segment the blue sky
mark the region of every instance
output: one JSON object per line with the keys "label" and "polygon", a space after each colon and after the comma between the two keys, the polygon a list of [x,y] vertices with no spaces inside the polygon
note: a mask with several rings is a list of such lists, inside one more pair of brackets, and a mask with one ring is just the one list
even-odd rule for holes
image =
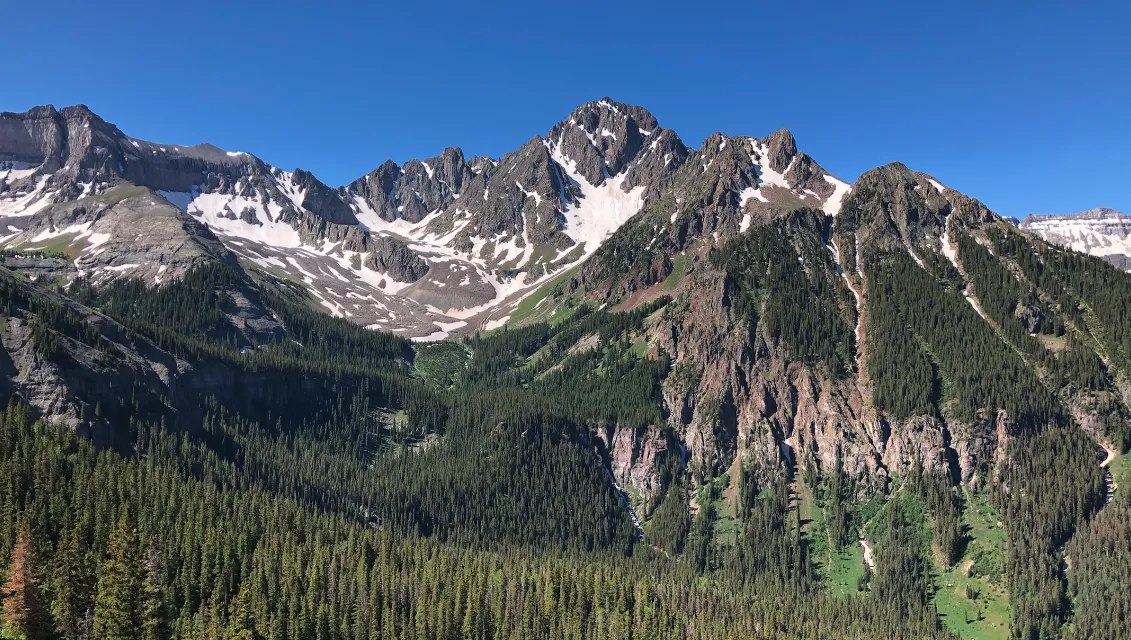
{"label": "blue sky", "polygon": [[0,110],[21,111],[36,104],[85,104],[135,138],[186,144],[207,141],[229,150],[249,151],[282,168],[305,167],[333,186],[347,182],[385,161],[435,155],[445,146],[461,146],[467,155],[499,155],[548,130],[580,103],[605,96],[645,106],[693,147],[714,131],[761,136],[785,126],[828,171],[852,181],[869,168],[898,159],[1008,215],[1079,210],[1103,205],[1131,212],[1131,5],[1125,2],[873,2],[622,2],[610,3],[458,2],[344,3],[327,0],[318,3],[197,1],[161,3],[7,2],[4,7],[5,79],[0,86]]}

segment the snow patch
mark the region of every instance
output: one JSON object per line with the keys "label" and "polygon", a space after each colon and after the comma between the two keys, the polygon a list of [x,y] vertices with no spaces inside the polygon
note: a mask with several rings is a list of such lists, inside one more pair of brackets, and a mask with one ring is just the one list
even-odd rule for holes
{"label": "snow patch", "polygon": [[39,165],[20,161],[0,161],[0,183],[7,182],[13,182],[28,176],[34,173],[38,169]]}
{"label": "snow patch", "polygon": [[835,217],[840,211],[844,200],[851,188],[851,185],[839,179],[824,173],[823,179],[834,187],[834,193],[822,204],[822,210],[827,214]]}
{"label": "snow patch", "polygon": [[558,144],[551,144],[551,156],[562,168],[567,177],[579,186],[581,195],[577,203],[563,202],[566,221],[564,232],[576,242],[584,245],[585,257],[593,253],[603,241],[639,211],[643,205],[645,186],[638,186],[626,191],[622,188],[627,171],[613,177],[605,175],[605,183],[598,186],[591,185],[577,170],[575,161],[564,157]]}
{"label": "snow patch", "polygon": [[950,217],[949,215],[944,218],[944,232],[941,238],[942,252],[957,270],[961,270],[957,259],[957,252],[955,247],[951,242],[949,231],[949,221]]}

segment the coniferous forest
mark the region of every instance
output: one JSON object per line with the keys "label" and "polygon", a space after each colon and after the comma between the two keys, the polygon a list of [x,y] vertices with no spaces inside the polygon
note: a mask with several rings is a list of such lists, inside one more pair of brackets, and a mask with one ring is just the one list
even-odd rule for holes
{"label": "coniferous forest", "polygon": [[[92,402],[76,402],[77,425],[44,421],[22,396],[9,393],[0,416],[0,552],[5,569],[0,614],[2,637],[49,640],[473,638],[498,639],[948,638],[1121,638],[1131,636],[1131,503],[1125,490],[1111,495],[1112,472],[1098,465],[1096,443],[1074,421],[1079,394],[1109,399],[1116,465],[1125,465],[1129,437],[1116,390],[1131,353],[1131,278],[1093,260],[1040,247],[1035,254],[1011,232],[994,230],[992,250],[959,231],[955,241],[971,289],[959,289],[952,269],[922,267],[904,252],[858,256],[868,289],[869,355],[866,366],[877,406],[892,419],[947,416],[971,422],[996,414],[1009,416],[1009,449],[968,483],[915,466],[877,486],[807,458],[771,467],[691,468],[679,446],[667,446],[656,458],[654,492],[638,497],[612,480],[611,430],[652,434],[671,443],[664,383],[673,375],[693,388],[695,376],[647,332],[680,304],[663,294],[626,309],[595,306],[578,297],[561,317],[429,345],[370,330],[316,310],[295,286],[217,262],[201,266],[159,287],[123,278],[99,287],[81,278],[62,291],[0,271],[6,341],[23,326],[41,365],[65,371],[79,359],[111,364],[128,362],[121,343],[140,353],[158,350],[201,370],[196,383],[161,392],[140,379]],[[842,380],[860,367],[852,292],[826,248],[832,232],[822,216],[802,210],[744,234],[703,261],[721,272],[737,326],[830,380]],[[250,290],[286,331],[286,337],[251,342],[229,319],[230,294]],[[1018,306],[1039,309],[1047,319],[1035,332],[1019,323]]]}

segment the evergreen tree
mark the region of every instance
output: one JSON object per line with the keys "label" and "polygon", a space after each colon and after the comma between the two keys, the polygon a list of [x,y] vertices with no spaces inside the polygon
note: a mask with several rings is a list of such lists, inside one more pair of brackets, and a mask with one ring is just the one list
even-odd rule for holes
{"label": "evergreen tree", "polygon": [[250,597],[246,585],[240,589],[230,606],[229,613],[229,623],[226,640],[258,640],[262,637],[255,630],[255,618],[251,609]]}
{"label": "evergreen tree", "polygon": [[51,606],[51,612],[57,632],[62,640],[78,640],[81,635],[83,622],[92,606],[91,594],[93,587],[82,527],[77,525],[67,531],[55,555],[52,571],[52,581],[54,596]]}
{"label": "evergreen tree", "polygon": [[140,596],[141,582],[137,532],[128,511],[123,511],[109,539],[106,558],[99,567],[94,609],[94,636],[100,640],[137,640],[140,629]]}
{"label": "evergreen tree", "polygon": [[36,572],[37,570],[26,523],[21,523],[18,528],[15,546],[12,551],[8,572],[8,578],[3,588],[3,603],[0,612],[0,628],[7,637],[25,640],[39,638],[44,631],[42,602]]}
{"label": "evergreen tree", "polygon": [[141,594],[142,600],[141,612],[142,618],[142,627],[141,640],[168,640],[171,636],[171,631],[169,627],[169,616],[166,590],[163,581],[162,558],[157,549],[151,546],[147,551],[144,563],[144,581]]}

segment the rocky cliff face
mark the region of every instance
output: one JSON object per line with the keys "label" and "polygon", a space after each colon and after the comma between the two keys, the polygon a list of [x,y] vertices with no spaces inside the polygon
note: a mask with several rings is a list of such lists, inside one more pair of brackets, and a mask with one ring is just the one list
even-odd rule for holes
{"label": "rocky cliff face", "polygon": [[[120,446],[110,421],[116,414],[115,409],[134,399],[140,406],[156,410],[162,406],[162,397],[174,392],[176,378],[187,369],[186,363],[142,340],[135,338],[114,322],[61,296],[35,287],[5,269],[0,269],[0,282],[12,303],[0,323],[0,371],[0,381],[6,394],[17,395],[50,420],[68,425],[102,446]],[[49,308],[56,314],[71,316],[77,324],[87,328],[86,335],[67,335],[37,329],[39,313],[31,311],[34,306],[40,313]]]}
{"label": "rocky cliff face", "polygon": [[[26,401],[43,419],[70,427],[100,447],[128,448],[134,439],[124,426],[139,410],[152,417],[163,416],[172,429],[198,430],[203,416],[196,412],[200,399],[210,397],[230,407],[257,405],[281,409],[297,397],[311,397],[335,382],[311,377],[294,377],[281,370],[262,371],[234,366],[220,358],[177,357],[104,315],[56,292],[52,287],[35,285],[16,272],[0,267],[0,286],[8,303],[0,313],[0,392]],[[253,338],[261,342],[285,340],[286,333],[254,289],[238,288],[225,292],[223,309],[244,339]]]}
{"label": "rocky cliff face", "polygon": [[379,219],[390,223],[400,219],[417,224],[430,213],[448,208],[482,169],[474,170],[465,162],[462,151],[457,148],[446,148],[440,156],[423,160],[410,160],[401,168],[391,161],[386,162],[341,190],[343,198],[347,201],[353,201],[358,208],[372,212]]}

